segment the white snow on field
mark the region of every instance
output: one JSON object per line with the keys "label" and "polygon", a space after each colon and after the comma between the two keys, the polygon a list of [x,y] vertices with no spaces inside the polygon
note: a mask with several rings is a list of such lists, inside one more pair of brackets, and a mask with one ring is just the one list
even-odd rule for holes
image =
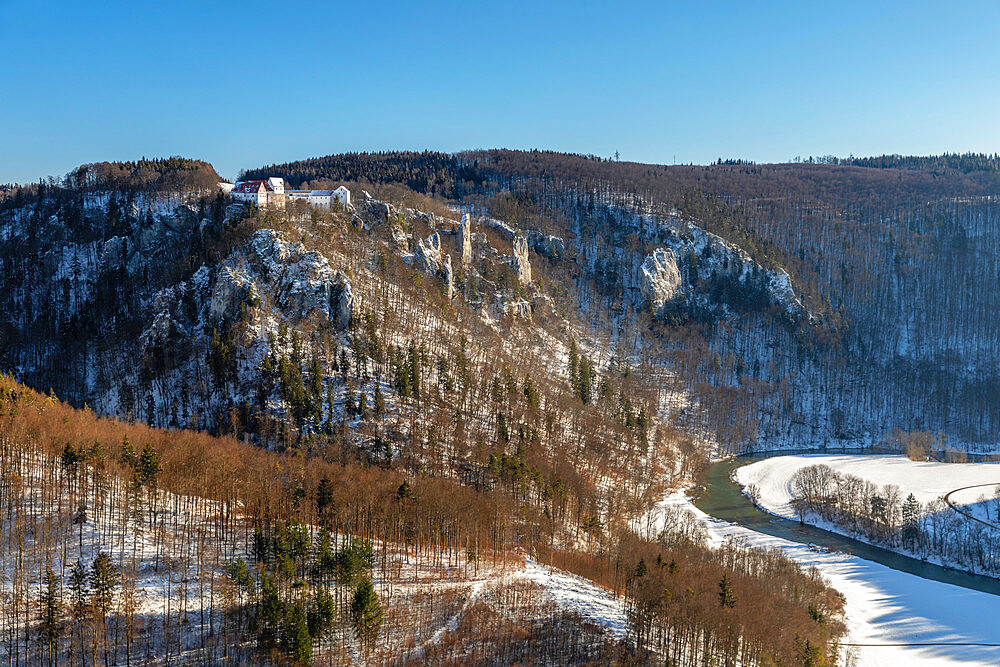
{"label": "white snow on field", "polygon": [[983,485],[978,485],[956,491],[950,494],[949,502],[956,506],[960,506],[967,515],[996,526],[1000,526],[1000,480],[996,483],[990,483]]}
{"label": "white snow on field", "polygon": [[546,595],[561,608],[577,613],[582,617],[604,627],[617,640],[625,637],[627,630],[627,620],[622,600],[612,596],[610,592],[586,579],[555,568],[546,567],[530,559],[526,559],[523,577],[542,587]]}
{"label": "white snow on field", "polygon": [[[900,488],[904,497],[911,492],[919,502],[926,504],[941,498],[949,492],[963,487],[1000,482],[1000,463],[951,463],[912,461],[904,456],[874,455],[799,455],[773,457],[738,468],[735,472],[736,481],[745,488],[751,484],[757,484],[760,490],[759,504],[773,514],[794,519],[798,516],[791,506],[792,494],[791,479],[799,469],[814,465],[826,465],[841,475],[849,474],[879,485],[893,484]],[[976,502],[984,490],[962,496],[962,502]]]}
{"label": "white snow on field", "polygon": [[1000,647],[964,646],[897,646],[903,644],[953,643],[985,643],[1000,644],[1000,626],[996,622],[996,613],[1000,606],[1000,597],[906,574],[876,563],[845,554],[816,551],[805,545],[766,535],[714,518],[700,511],[682,494],[674,494],[663,500],[663,507],[688,509],[706,529],[711,543],[720,545],[731,539],[746,540],[753,546],[776,549],[786,556],[806,567],[815,566],[846,599],[846,619],[848,634],[845,643],[883,645],[851,647],[862,667],[876,667],[961,665],[965,667],[1000,664]]}

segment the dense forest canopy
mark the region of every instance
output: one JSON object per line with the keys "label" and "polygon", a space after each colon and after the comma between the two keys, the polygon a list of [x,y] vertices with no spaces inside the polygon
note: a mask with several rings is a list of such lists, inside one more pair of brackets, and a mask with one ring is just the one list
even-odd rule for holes
{"label": "dense forest canopy", "polygon": [[481,188],[488,179],[501,175],[526,180],[573,181],[582,186],[604,184],[662,201],[674,201],[693,191],[707,196],[745,198],[806,196],[818,202],[831,203],[851,198],[902,197],[919,193],[925,196],[969,196],[990,194],[1000,186],[1000,156],[981,154],[945,154],[925,157],[888,155],[859,158],[809,158],[801,163],[757,164],[739,159],[710,165],[657,165],[613,160],[596,156],[537,150],[524,151],[500,149],[452,154],[428,151],[412,152],[345,153],[246,170],[241,178],[260,178],[273,175],[284,177],[293,187],[319,179],[378,183],[399,182],[419,192],[457,198]]}
{"label": "dense forest canopy", "polygon": [[214,188],[222,180],[211,164],[205,161],[174,156],[168,158],[142,159],[134,161],[116,162],[98,162],[85,164],[70,172],[65,179],[66,186],[79,190],[165,191],[174,192],[189,190],[202,191]]}
{"label": "dense forest canopy", "polygon": [[1000,172],[1000,154],[968,153],[948,153],[930,156],[907,156],[892,154],[877,156],[840,158],[833,156],[825,156],[818,158],[808,158],[808,162],[839,165],[850,165],[882,169],[904,169],[928,171],[939,173],[953,171],[969,174],[975,172]]}
{"label": "dense forest canopy", "polygon": [[291,188],[298,188],[323,181],[369,183],[374,184],[399,183],[423,194],[438,195],[455,198],[468,187],[482,184],[482,178],[477,175],[475,165],[467,166],[459,156],[437,152],[410,152],[345,153],[282,164],[275,164],[242,172],[240,179],[259,179],[274,176],[282,177]]}

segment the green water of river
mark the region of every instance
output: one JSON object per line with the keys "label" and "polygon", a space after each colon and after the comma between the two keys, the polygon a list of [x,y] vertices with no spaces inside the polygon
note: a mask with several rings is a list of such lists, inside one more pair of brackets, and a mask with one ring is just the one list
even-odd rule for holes
{"label": "green water of river", "polygon": [[731,458],[715,463],[707,474],[705,491],[695,503],[696,507],[713,517],[769,535],[798,543],[815,545],[820,548],[851,554],[884,565],[893,569],[929,579],[1000,596],[1000,579],[972,574],[909,557],[816,527],[772,515],[757,509],[743,494],[738,484],[730,478],[735,468],[767,458],[767,456]]}

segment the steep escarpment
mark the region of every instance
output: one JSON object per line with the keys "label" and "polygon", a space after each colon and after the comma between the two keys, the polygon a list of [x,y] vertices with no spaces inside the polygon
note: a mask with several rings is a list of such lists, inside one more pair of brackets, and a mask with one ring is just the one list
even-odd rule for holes
{"label": "steep escarpment", "polygon": [[[684,621],[723,655],[739,650],[755,655],[796,655],[794,634],[753,632],[701,605],[724,576],[773,608],[783,624],[824,643],[840,631],[812,620],[799,592],[807,587],[814,605],[835,601],[821,584],[776,559],[736,571],[695,539],[666,534],[656,543],[640,537],[633,528],[670,485],[697,477],[712,439],[668,416],[684,411],[700,429],[703,410],[670,372],[639,363],[617,333],[594,318],[605,302],[593,301],[591,267],[578,284],[569,258],[592,252],[577,237],[528,234],[535,229],[402,193],[389,202],[357,190],[356,207],[321,211],[298,203],[276,211],[250,209],[213,193],[80,189],[66,186],[34,192],[0,209],[0,262],[11,281],[0,302],[4,318],[5,367],[49,396],[32,393],[4,379],[11,417],[48,413],[52,420],[8,431],[18,441],[13,471],[24,480],[38,477],[23,464],[30,450],[44,468],[64,467],[49,479],[68,488],[75,474],[121,489],[110,512],[99,494],[78,496],[103,515],[132,516],[151,496],[154,478],[179,492],[212,495],[212,487],[253,514],[253,538],[224,544],[229,565],[212,573],[248,597],[232,619],[234,628],[263,627],[261,634],[241,634],[240,655],[257,647],[293,652],[291,641],[268,634],[267,614],[280,612],[284,623],[326,605],[301,593],[327,584],[333,555],[303,536],[317,524],[337,537],[338,558],[354,558],[353,536],[378,540],[391,591],[402,591],[416,539],[440,573],[463,557],[465,571],[489,572],[479,558],[503,562],[517,546],[539,561],[554,561],[631,598],[621,616],[629,626],[623,647],[594,630],[579,655],[612,656],[625,649],[638,659],[694,654],[696,643],[659,645],[649,640],[649,627],[670,634]],[[454,628],[487,655],[481,633],[462,624],[470,610],[503,623],[514,617],[550,637],[552,626],[531,620],[540,610],[475,598],[482,584],[469,584],[468,600],[432,593],[446,605],[454,603]],[[652,619],[626,610],[664,603],[663,586],[632,587],[633,571],[673,560],[683,571],[670,573],[696,593],[678,614]],[[429,616],[416,629],[394,617],[383,636],[390,655],[406,642],[400,633],[434,636]],[[165,431],[95,421],[94,412],[171,428]],[[78,405],[87,430],[84,444],[68,411],[57,395]],[[178,643],[215,655],[195,628]],[[419,646],[424,655],[452,655],[429,640]],[[149,443],[138,457],[121,434]],[[264,593],[274,584],[284,592],[277,608]],[[627,262],[639,263],[651,246],[631,249]],[[232,437],[218,448],[201,430]],[[763,579],[773,567],[785,568],[790,577]],[[574,627],[575,617],[559,615],[560,628]],[[150,461],[163,454],[164,476]],[[506,582],[487,588],[505,596]],[[711,317],[738,317],[724,308]],[[356,641],[337,645],[354,652]]]}

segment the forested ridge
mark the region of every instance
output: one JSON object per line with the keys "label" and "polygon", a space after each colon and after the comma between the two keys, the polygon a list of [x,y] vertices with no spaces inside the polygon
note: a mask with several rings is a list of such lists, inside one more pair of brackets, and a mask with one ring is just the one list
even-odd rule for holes
{"label": "forested ridge", "polygon": [[[450,155],[397,153],[332,156],[266,168],[291,178],[363,178],[375,183],[393,179],[470,204],[518,226],[574,240],[579,234],[600,247],[601,260],[583,268],[581,278],[600,285],[603,293],[627,296],[631,257],[616,257],[617,248],[639,241],[638,252],[648,254],[657,242],[634,225],[634,216],[664,220],[679,215],[741,247],[763,266],[787,270],[796,293],[816,317],[810,326],[787,332],[749,316],[730,328],[704,327],[704,317],[684,312],[651,332],[684,358],[681,375],[691,381],[690,389],[733,393],[758,406],[728,426],[742,433],[737,449],[757,441],[873,444],[894,427],[939,431],[959,446],[978,448],[996,442],[1000,419],[994,388],[1000,380],[993,363],[1000,341],[989,324],[997,306],[991,286],[997,278],[998,204],[994,197],[1000,186],[994,155],[954,154],[924,157],[820,158],[798,163],[762,165],[734,161],[706,166],[638,164],[597,157],[550,152],[495,150]],[[723,363],[700,359],[705,352]]]}

